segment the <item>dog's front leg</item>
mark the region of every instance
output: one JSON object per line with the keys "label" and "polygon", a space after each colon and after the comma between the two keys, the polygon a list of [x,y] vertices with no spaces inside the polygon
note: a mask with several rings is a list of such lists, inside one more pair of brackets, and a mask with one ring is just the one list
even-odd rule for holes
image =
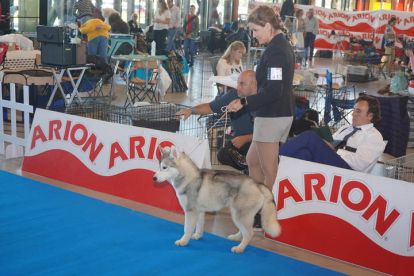
{"label": "dog's front leg", "polygon": [[197,218],[196,232],[192,235],[192,239],[197,240],[201,238],[203,234],[204,223],[205,219],[205,212],[199,212],[198,219]]}
{"label": "dog's front leg", "polygon": [[199,212],[194,210],[192,211],[186,211],[185,214],[185,219],[184,234],[181,239],[176,241],[175,244],[179,246],[186,246],[191,238],[194,232],[196,225],[197,219]]}

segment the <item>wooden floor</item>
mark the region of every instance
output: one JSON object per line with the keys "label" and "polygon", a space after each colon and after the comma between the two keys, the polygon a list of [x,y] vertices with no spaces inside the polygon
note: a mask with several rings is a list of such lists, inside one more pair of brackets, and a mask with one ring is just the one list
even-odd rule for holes
{"label": "wooden floor", "polygon": [[[117,197],[90,190],[84,188],[22,172],[21,169],[23,158],[17,158],[6,160],[4,155],[0,155],[0,169],[72,191],[112,203],[178,223],[183,224],[184,220],[183,215],[173,213],[153,207]],[[250,244],[271,251],[297,259],[323,267],[350,275],[362,275],[366,276],[383,274],[340,261],[276,242],[268,240],[263,238],[263,233],[257,231],[254,237]],[[213,84],[206,82],[211,75],[211,69],[205,66],[206,62],[202,63],[203,57],[196,61],[195,65],[187,76],[190,89],[186,92],[178,93],[169,93],[164,97],[164,101],[194,106],[195,105],[211,101],[216,95],[216,89]],[[220,236],[225,237],[236,232],[236,228],[232,222],[229,211],[226,208],[214,214],[207,214],[205,228],[207,232]],[[357,84],[357,88],[360,93],[364,91],[369,94],[373,94],[391,81],[389,79],[385,80],[382,79],[378,81],[361,84]],[[311,66],[317,70],[322,72],[327,69],[333,69],[340,60],[315,58]],[[112,104],[124,105],[125,99],[125,94],[122,85],[117,86],[116,95],[117,97]],[[218,166],[218,169],[229,169],[225,166]],[[182,234],[177,233],[177,238]],[[305,271],[303,275],[307,275]]]}

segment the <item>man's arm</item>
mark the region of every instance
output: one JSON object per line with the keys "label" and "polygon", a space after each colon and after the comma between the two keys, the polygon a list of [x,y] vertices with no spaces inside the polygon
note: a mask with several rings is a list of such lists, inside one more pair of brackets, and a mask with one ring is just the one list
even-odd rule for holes
{"label": "man's arm", "polygon": [[232,143],[236,148],[240,148],[246,144],[247,143],[252,141],[253,134],[245,134],[247,135],[242,135],[234,138],[232,139]]}
{"label": "man's arm", "polygon": [[184,115],[184,116],[183,120],[185,121],[191,114],[195,114],[202,115],[212,114],[213,112],[211,109],[209,104],[208,103],[204,103],[193,107],[195,111],[193,113],[191,108],[183,110],[180,111],[175,114],[179,116]]}
{"label": "man's arm", "polygon": [[317,18],[315,17],[314,17],[316,21],[315,23],[315,27],[314,32],[313,30],[314,35],[318,35],[317,34],[319,27],[319,22]]}

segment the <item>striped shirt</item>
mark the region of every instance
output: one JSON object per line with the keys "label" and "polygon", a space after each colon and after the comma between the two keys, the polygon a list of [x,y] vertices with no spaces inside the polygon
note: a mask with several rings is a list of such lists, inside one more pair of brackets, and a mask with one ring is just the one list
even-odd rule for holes
{"label": "striped shirt", "polygon": [[93,11],[95,8],[95,7],[91,1],[92,0],[81,0],[77,2],[76,2],[74,6],[73,15],[78,18],[80,18],[88,15],[91,16],[93,15]]}

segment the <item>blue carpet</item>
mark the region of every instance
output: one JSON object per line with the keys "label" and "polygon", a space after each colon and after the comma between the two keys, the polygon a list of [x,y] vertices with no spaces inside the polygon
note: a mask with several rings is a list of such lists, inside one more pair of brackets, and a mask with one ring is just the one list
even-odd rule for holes
{"label": "blue carpet", "polygon": [[246,250],[244,254],[234,254],[229,250],[237,243],[206,233],[200,241],[191,241],[187,247],[178,247],[173,244],[182,234],[183,226],[178,224],[71,192],[6,172],[0,171],[0,275],[124,275],[280,275],[343,275],[333,271],[250,246]]}

